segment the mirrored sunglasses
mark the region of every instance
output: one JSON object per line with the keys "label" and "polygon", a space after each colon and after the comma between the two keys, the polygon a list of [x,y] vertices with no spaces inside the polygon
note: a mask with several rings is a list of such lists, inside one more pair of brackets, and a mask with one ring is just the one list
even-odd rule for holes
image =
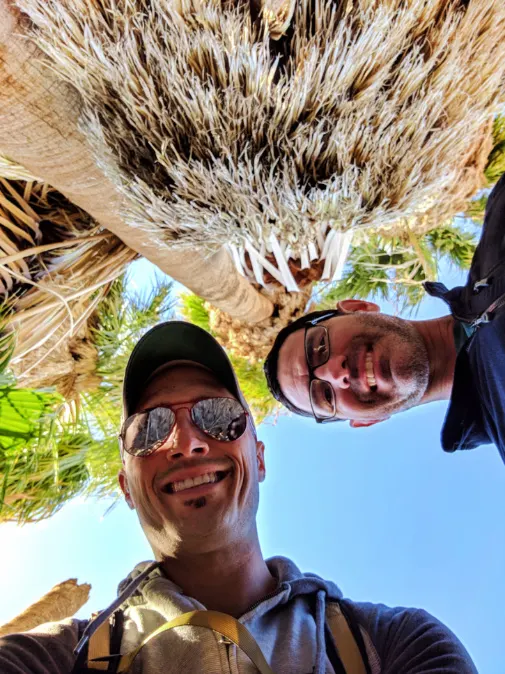
{"label": "mirrored sunglasses", "polygon": [[[200,399],[184,408],[177,405],[177,409],[189,409],[192,422],[202,432],[214,439],[223,442],[231,442],[241,437],[246,430],[248,413],[236,399],[223,397]],[[134,414],[127,418],[123,424],[120,435],[120,441],[123,449],[133,456],[141,457],[147,456],[155,451],[168,439],[176,423],[176,413],[169,407],[157,407],[150,410]]]}

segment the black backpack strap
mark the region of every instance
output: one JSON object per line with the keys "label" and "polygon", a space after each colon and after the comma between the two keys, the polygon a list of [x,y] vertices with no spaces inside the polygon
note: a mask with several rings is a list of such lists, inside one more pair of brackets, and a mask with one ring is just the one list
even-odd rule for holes
{"label": "black backpack strap", "polygon": [[[110,654],[119,654],[120,652],[124,621],[124,614],[122,610],[118,610],[111,616],[110,646]],[[119,658],[115,658],[109,661],[107,670],[108,674],[116,674],[119,663]]]}
{"label": "black backpack strap", "polygon": [[[84,674],[87,670],[87,646],[81,650],[77,656],[70,674]],[[78,635],[77,633],[78,643],[82,638],[84,633],[91,620],[80,620],[78,624]]]}

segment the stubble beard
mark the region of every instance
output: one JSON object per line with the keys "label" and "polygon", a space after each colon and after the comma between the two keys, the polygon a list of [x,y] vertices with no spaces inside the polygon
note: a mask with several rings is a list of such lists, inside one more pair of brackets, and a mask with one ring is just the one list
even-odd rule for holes
{"label": "stubble beard", "polygon": [[352,339],[349,352],[351,366],[356,361],[358,352],[365,346],[370,344],[374,348],[382,345],[384,349],[384,355],[389,361],[390,367],[393,353],[395,354],[391,376],[394,383],[393,395],[383,396],[377,395],[377,405],[370,405],[371,410],[377,411],[386,416],[411,408],[420,402],[427,388],[429,381],[429,361],[426,347],[421,336],[414,326],[403,319],[387,315],[364,312],[356,315],[363,324],[363,332]]}

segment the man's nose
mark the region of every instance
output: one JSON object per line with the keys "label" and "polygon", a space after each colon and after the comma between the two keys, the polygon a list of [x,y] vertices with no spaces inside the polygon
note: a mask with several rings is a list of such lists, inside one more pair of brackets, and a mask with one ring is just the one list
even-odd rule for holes
{"label": "man's nose", "polygon": [[350,375],[346,358],[343,356],[332,356],[327,362],[314,370],[314,374],[319,378],[329,382],[334,388],[347,389],[350,385]]}
{"label": "man's nose", "polygon": [[204,456],[208,453],[210,449],[203,433],[199,432],[191,420],[190,411],[186,409],[175,410],[176,420],[175,426],[171,434],[162,448],[168,453],[168,460],[175,460],[183,458],[193,458],[196,456]]}

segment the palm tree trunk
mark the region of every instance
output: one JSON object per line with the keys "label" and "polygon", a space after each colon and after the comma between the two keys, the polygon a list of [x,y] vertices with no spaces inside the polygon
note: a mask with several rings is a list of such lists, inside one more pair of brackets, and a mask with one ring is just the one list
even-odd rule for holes
{"label": "palm tree trunk", "polygon": [[237,270],[229,254],[223,249],[211,255],[196,250],[184,252],[174,251],[156,232],[130,227],[121,217],[121,199],[111,182],[107,180],[96,165],[85,140],[78,130],[80,101],[76,93],[41,62],[42,54],[35,45],[24,37],[23,19],[19,11],[6,0],[0,0],[0,47],[2,54],[0,65],[0,151],[26,168],[34,175],[50,184],[120,238],[125,244],[151,261],[164,272],[216,306],[237,318],[255,323],[269,317],[274,309],[272,303],[257,291]]}
{"label": "palm tree trunk", "polygon": [[27,631],[45,623],[57,621],[73,616],[88,600],[91,586],[87,584],[78,585],[76,579],[70,579],[55,586],[44,596],[6,624],[0,626],[0,636]]}

